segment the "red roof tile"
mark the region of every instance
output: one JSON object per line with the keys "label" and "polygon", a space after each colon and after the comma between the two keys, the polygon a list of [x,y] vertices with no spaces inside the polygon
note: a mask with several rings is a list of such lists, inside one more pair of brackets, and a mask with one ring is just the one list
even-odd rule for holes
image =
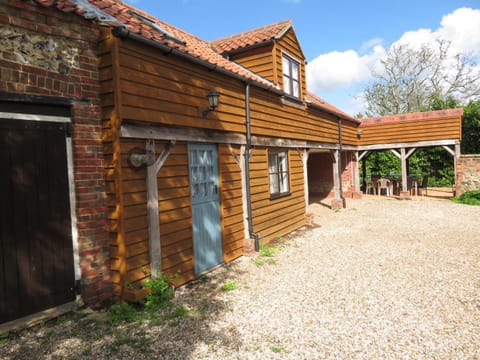
{"label": "red roof tile", "polygon": [[398,122],[413,121],[424,120],[439,119],[446,118],[459,117],[463,116],[463,108],[458,108],[456,109],[452,109],[442,110],[423,112],[418,112],[406,114],[391,115],[371,118],[366,118],[361,120],[361,125],[364,126]]}
{"label": "red roof tile", "polygon": [[313,94],[314,93],[307,92],[306,100],[318,108],[322,109],[330,113],[332,113],[344,119],[358,123],[361,121],[347,114],[321,98]]}
{"label": "red roof tile", "polygon": [[[267,87],[278,90],[276,85],[243,67],[225,58],[211,48],[208,42],[201,39],[159,19],[145,12],[119,0],[35,0],[39,3],[45,6],[55,7],[63,12],[74,11],[79,14],[90,20],[98,21],[103,24],[107,24],[113,27],[123,26],[131,32],[142,36],[147,39],[176,49],[186,54],[222,68],[245,79],[252,80]],[[166,34],[156,30],[151,26],[140,19],[134,13],[151,20],[156,25],[182,42],[176,41]]]}
{"label": "red roof tile", "polygon": [[215,50],[221,53],[227,53],[231,51],[261,43],[280,38],[292,27],[292,23],[289,19],[284,21],[278,22],[238,34],[215,40],[210,43]]}
{"label": "red roof tile", "polygon": [[[219,52],[229,51],[274,39],[280,39],[292,26],[291,20],[286,20],[265,26],[209,43],[195,36],[157,18],[120,0],[34,0],[46,7],[55,7],[61,11],[68,12],[74,11],[89,20],[95,21],[103,25],[114,27],[124,27],[129,31],[149,40],[168,46],[193,57],[222,68],[228,72],[256,82],[264,86],[279,91],[275,84],[261,77],[240,65],[221,56]],[[316,96],[310,93],[307,96],[307,101],[319,108],[348,120],[357,122],[359,121]],[[147,23],[149,21],[142,21],[142,17],[151,21],[160,28],[156,29]]]}

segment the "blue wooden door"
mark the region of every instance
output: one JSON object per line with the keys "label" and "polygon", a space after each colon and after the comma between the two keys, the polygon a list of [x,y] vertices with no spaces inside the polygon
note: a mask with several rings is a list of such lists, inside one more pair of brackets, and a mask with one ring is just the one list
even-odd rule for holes
{"label": "blue wooden door", "polygon": [[218,163],[216,146],[211,144],[191,144],[188,146],[189,156],[189,166],[190,184],[192,207],[192,215],[194,250],[195,262],[195,273],[198,274],[223,262],[219,201],[218,178]]}

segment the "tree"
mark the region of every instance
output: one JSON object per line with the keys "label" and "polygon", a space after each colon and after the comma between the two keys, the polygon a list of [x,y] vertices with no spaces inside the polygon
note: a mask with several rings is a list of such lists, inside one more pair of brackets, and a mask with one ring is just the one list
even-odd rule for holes
{"label": "tree", "polygon": [[462,121],[462,133],[461,152],[465,154],[480,154],[480,101],[471,101],[464,109],[464,113]]}
{"label": "tree", "polygon": [[413,48],[406,45],[392,46],[381,61],[382,71],[373,72],[375,80],[365,88],[363,96],[366,102],[366,113],[369,117],[432,110],[436,102],[451,99],[457,99],[462,103],[469,99],[475,99],[480,97],[480,72],[475,66],[475,60],[464,54],[452,54],[450,43],[439,39],[434,45],[424,44],[417,48]]}
{"label": "tree", "polygon": [[[480,153],[480,95],[480,73],[473,59],[464,54],[452,54],[450,43],[443,40],[439,40],[432,45],[424,44],[417,48],[401,45],[391,47],[381,61],[382,70],[374,73],[375,80],[364,89],[364,96],[366,103],[366,116],[379,116],[422,111],[437,110],[459,107],[470,99],[469,105],[464,108],[462,153]],[[419,149],[409,160],[409,169],[411,174],[430,175],[429,186],[437,185],[444,186],[454,183],[453,159],[442,147]],[[391,172],[393,164],[399,168],[385,153],[379,152],[367,158],[367,169],[384,173]]]}

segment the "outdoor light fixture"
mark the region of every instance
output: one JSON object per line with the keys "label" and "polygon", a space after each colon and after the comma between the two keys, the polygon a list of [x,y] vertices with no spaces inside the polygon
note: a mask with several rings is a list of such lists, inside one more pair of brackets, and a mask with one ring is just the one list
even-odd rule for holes
{"label": "outdoor light fixture", "polygon": [[218,105],[219,101],[219,94],[215,91],[210,91],[207,96],[207,99],[209,104],[209,108],[204,110],[203,111],[202,113],[205,118],[209,112],[214,111],[215,111]]}
{"label": "outdoor light fixture", "polygon": [[358,130],[357,133],[358,138],[359,138],[363,135],[364,131],[362,130]]}
{"label": "outdoor light fixture", "polygon": [[147,151],[142,148],[136,147],[129,150],[127,159],[129,166],[133,167],[134,168],[140,168],[144,166],[148,166],[152,165],[155,161],[155,157],[153,152],[149,151]]}

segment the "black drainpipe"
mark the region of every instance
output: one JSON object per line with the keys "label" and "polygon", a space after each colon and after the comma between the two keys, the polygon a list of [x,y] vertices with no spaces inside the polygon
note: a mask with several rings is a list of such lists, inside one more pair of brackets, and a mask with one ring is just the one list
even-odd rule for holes
{"label": "black drainpipe", "polygon": [[342,202],[342,207],[345,208],[346,206],[346,201],[343,195],[342,176],[342,153],[343,149],[342,134],[342,120],[339,116],[338,120],[339,146],[339,155],[338,164],[339,184],[339,188],[340,198]]}
{"label": "black drainpipe", "polygon": [[255,251],[259,252],[259,238],[258,234],[253,231],[253,222],[251,200],[250,181],[249,162],[250,158],[251,140],[250,110],[250,84],[246,82],[245,91],[245,101],[246,123],[246,146],[244,155],[245,159],[245,172],[247,207],[247,212],[248,230],[249,236],[253,238],[255,246]]}

